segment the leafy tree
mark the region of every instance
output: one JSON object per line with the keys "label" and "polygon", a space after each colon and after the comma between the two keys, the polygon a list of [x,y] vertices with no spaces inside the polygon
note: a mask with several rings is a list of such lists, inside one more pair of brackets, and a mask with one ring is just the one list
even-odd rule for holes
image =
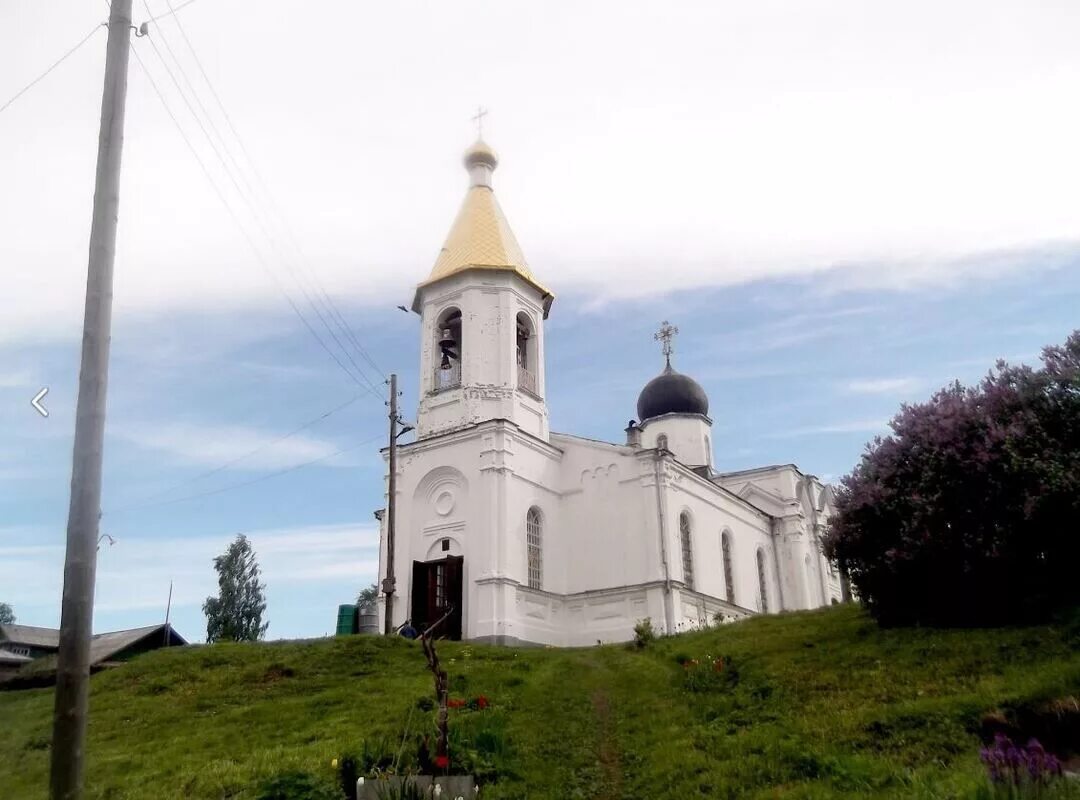
{"label": "leafy tree", "polygon": [[1044,348],[1042,369],[998,363],[975,388],[956,383],[935,393],[927,403],[903,406],[891,423],[893,434],[875,439],[837,492],[836,510],[826,542],[826,554],[847,570],[856,591],[882,624],[995,624],[1041,619],[1058,609],[1080,603],[1080,582],[1073,577],[1080,554],[1077,520],[1080,516],[1080,334],[1078,330],[1062,346]]}
{"label": "leafy tree", "polygon": [[13,624],[16,620],[12,607],[8,603],[0,602],[0,624]]}
{"label": "leafy tree", "polygon": [[266,586],[258,581],[260,573],[255,554],[248,539],[239,533],[224,554],[214,558],[214,566],[218,574],[219,597],[208,597],[202,608],[207,619],[207,641],[254,641],[262,638],[269,624],[261,621],[266,608],[264,592]]}
{"label": "leafy tree", "polygon": [[379,594],[378,583],[374,583],[369,586],[361,590],[357,599],[357,604],[362,605],[374,603],[377,599]]}

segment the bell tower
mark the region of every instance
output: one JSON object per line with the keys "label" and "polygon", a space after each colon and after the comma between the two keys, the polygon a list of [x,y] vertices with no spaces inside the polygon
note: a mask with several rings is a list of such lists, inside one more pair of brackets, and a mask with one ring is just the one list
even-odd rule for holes
{"label": "bell tower", "polygon": [[480,139],[465,152],[464,163],[469,176],[469,189],[430,275],[416,290],[411,310],[421,315],[420,400],[416,435],[421,439],[493,419],[504,419],[547,441],[549,432],[544,369],[544,324],[554,296],[534,278],[492,190],[492,175],[499,162],[495,152]]}

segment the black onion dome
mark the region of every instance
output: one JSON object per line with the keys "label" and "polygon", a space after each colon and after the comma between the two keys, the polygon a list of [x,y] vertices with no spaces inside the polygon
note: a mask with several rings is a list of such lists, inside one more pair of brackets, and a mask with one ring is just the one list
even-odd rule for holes
{"label": "black onion dome", "polygon": [[709,405],[707,396],[704,390],[693,378],[675,371],[668,365],[662,373],[648,382],[641,392],[637,402],[638,417],[642,421],[668,413],[683,413],[707,415]]}

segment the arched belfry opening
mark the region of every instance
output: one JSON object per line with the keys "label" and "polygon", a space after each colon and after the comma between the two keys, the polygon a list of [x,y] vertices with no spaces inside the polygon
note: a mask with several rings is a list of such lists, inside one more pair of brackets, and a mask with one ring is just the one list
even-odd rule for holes
{"label": "arched belfry opening", "polygon": [[436,337],[434,387],[437,392],[461,386],[463,349],[462,318],[460,310],[451,306],[440,313],[435,327]]}
{"label": "arched belfry opening", "polygon": [[537,366],[538,366],[537,340],[534,323],[526,313],[520,312],[516,315],[515,336],[516,348],[517,386],[535,395],[538,394]]}

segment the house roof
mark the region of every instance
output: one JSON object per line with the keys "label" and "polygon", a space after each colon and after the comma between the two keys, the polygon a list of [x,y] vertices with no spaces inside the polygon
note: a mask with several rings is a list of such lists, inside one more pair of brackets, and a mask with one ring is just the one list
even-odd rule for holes
{"label": "house roof", "polygon": [[0,642],[8,642],[32,647],[58,649],[59,645],[59,630],[50,628],[13,624],[0,624]]}
{"label": "house roof", "polygon": [[[130,646],[157,632],[164,634],[165,624],[159,624],[139,628],[100,634],[94,636],[91,642],[90,653],[90,663],[94,664],[109,660],[113,656]],[[187,644],[186,640],[174,631],[170,624],[170,643],[175,639],[179,639],[181,644]]]}
{"label": "house roof", "polygon": [[15,653],[0,647],[0,664],[20,665],[31,662],[33,659],[25,655]]}
{"label": "house roof", "polygon": [[[94,664],[107,660],[128,647],[157,632],[164,634],[165,624],[157,624],[138,628],[97,634],[92,637],[90,649],[90,662]],[[59,649],[59,630],[55,629],[18,625],[0,625],[0,641],[34,647]],[[187,644],[186,640],[175,631],[170,624],[170,645]]]}

